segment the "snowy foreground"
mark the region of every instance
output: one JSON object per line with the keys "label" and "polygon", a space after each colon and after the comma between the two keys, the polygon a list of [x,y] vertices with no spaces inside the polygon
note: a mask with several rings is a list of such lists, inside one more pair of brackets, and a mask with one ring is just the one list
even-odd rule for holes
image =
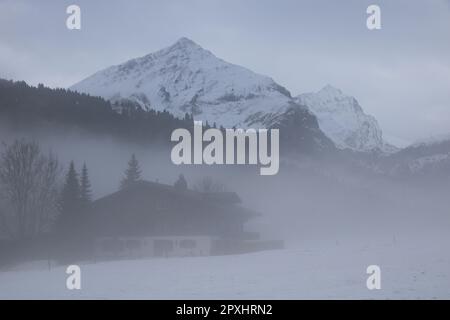
{"label": "snowy foreground", "polygon": [[[393,240],[385,243],[359,245],[347,243],[338,243],[328,244],[314,250],[294,249],[262,252],[244,255],[186,258],[165,258],[81,264],[82,276],[82,289],[78,291],[70,291],[65,288],[66,278],[65,267],[56,267],[48,270],[46,262],[37,262],[33,264],[20,266],[12,270],[0,272],[0,299],[30,298],[35,299],[190,299],[309,299],[314,298],[337,299],[421,299],[450,298],[450,255],[444,245],[440,244],[423,246],[419,251],[416,246],[405,244],[401,245]],[[366,286],[366,267],[372,264],[380,265],[382,271],[381,290],[368,290]]]}

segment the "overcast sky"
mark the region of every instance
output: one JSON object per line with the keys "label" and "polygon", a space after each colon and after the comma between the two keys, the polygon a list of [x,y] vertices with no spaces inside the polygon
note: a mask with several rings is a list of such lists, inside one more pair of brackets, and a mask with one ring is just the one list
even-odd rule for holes
{"label": "overcast sky", "polygon": [[[182,36],[188,37],[226,61],[244,66],[256,72],[267,75],[290,90],[293,95],[318,90],[326,84],[330,84],[357,98],[367,113],[374,115],[379,122],[387,139],[396,142],[408,142],[432,135],[450,133],[450,0],[391,0],[385,1],[345,0],[311,1],[289,0],[141,0],[80,0],[76,1],[52,0],[0,0],[0,77],[26,81],[32,84],[43,83],[52,87],[67,87],[101,69],[157,50],[170,45]],[[82,30],[72,32],[66,28],[66,7],[71,4],[80,5],[82,12]],[[382,30],[370,31],[366,28],[366,9],[369,4],[378,4],[381,8]]]}

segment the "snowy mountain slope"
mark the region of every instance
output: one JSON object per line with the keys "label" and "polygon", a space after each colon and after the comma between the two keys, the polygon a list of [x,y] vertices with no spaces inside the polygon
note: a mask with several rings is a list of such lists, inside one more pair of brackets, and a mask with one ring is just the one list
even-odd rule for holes
{"label": "snowy mountain slope", "polygon": [[71,87],[72,90],[101,96],[112,101],[124,99],[135,101],[144,109],[167,110],[176,116],[183,117],[186,113],[193,114],[196,119],[218,124],[228,127],[236,126],[247,127],[250,123],[253,127],[266,126],[260,116],[267,115],[277,116],[283,113],[289,107],[292,100],[289,92],[268,77],[260,75],[242,67],[225,62],[187,38],[182,38],[173,45],[167,48],[140,58],[130,60],[126,63],[108,68],[95,74]]}
{"label": "snowy mountain slope", "polygon": [[426,175],[433,178],[448,180],[450,177],[450,136],[446,135],[436,137],[432,137],[419,142],[415,143],[408,147],[403,149],[387,158],[391,173],[395,174],[399,173],[405,175],[421,176]]}
{"label": "snowy mountain slope", "polygon": [[450,140],[450,134],[440,134],[442,135],[437,135],[431,136],[427,138],[419,140],[407,147],[411,148],[414,148],[424,146],[430,146],[440,144]]}
{"label": "snowy mountain slope", "polygon": [[375,171],[394,178],[406,179],[410,182],[417,181],[421,183],[443,184],[444,186],[448,186],[450,182],[450,135],[442,135],[433,137],[419,141],[394,153],[386,154],[378,159],[372,166]]}
{"label": "snowy mountain slope", "polygon": [[[187,38],[182,38],[171,46],[156,52],[101,71],[74,85],[69,89],[103,97],[113,102],[131,102],[143,109],[165,110],[178,117],[184,117],[186,113],[194,115],[194,119],[229,128],[270,128],[283,126],[286,130],[280,134],[282,139],[289,140],[286,147],[307,152],[335,148],[331,140],[325,136],[319,127],[316,117],[305,107],[297,104],[286,89],[275,82],[269,77],[257,74],[243,67],[225,62]],[[294,122],[287,118],[294,118]]]}
{"label": "snowy mountain slope", "polygon": [[384,141],[382,137],[382,132],[376,119],[372,116],[365,114],[362,108],[354,97],[346,95],[340,90],[328,85],[316,93],[304,93],[294,98],[299,104],[307,106],[311,112],[315,114],[318,119],[320,128],[329,138],[333,140],[337,147],[344,149],[349,148],[356,151],[369,151],[380,150],[386,152],[391,152],[395,151],[395,147],[391,146]]}

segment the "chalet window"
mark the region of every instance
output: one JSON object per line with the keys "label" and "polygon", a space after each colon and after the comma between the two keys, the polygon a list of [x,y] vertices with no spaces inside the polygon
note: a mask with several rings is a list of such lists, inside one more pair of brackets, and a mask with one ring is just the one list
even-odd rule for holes
{"label": "chalet window", "polygon": [[126,248],[130,250],[141,248],[141,244],[139,240],[127,240],[126,243]]}
{"label": "chalet window", "polygon": [[101,249],[106,252],[119,252],[124,250],[124,242],[120,240],[110,239],[106,239],[102,241],[100,245]]}
{"label": "chalet window", "polygon": [[186,240],[181,240],[179,244],[179,247],[185,249],[192,249],[196,247],[196,242],[195,240],[185,239]]}
{"label": "chalet window", "polygon": [[155,256],[167,256],[173,249],[174,244],[172,240],[165,240],[159,239],[154,241],[154,244]]}

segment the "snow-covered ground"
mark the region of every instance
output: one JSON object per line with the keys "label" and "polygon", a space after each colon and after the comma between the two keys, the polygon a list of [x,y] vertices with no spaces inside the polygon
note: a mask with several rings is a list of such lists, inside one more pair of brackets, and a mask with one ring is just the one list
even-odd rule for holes
{"label": "snow-covered ground", "polygon": [[[162,258],[81,264],[82,289],[73,291],[66,289],[66,275],[64,266],[55,267],[48,271],[47,262],[39,262],[29,265],[20,266],[13,270],[0,272],[0,299],[14,299],[18,298],[47,299],[59,298],[66,299],[267,299],[309,299],[314,298],[337,299],[421,299],[450,298],[450,253],[442,239],[430,240],[424,246],[405,238],[391,238],[363,244],[355,241],[322,243],[313,249],[301,248],[262,252],[242,255],[186,258]],[[366,267],[373,264],[381,266],[381,290],[368,290],[366,286]]]}

